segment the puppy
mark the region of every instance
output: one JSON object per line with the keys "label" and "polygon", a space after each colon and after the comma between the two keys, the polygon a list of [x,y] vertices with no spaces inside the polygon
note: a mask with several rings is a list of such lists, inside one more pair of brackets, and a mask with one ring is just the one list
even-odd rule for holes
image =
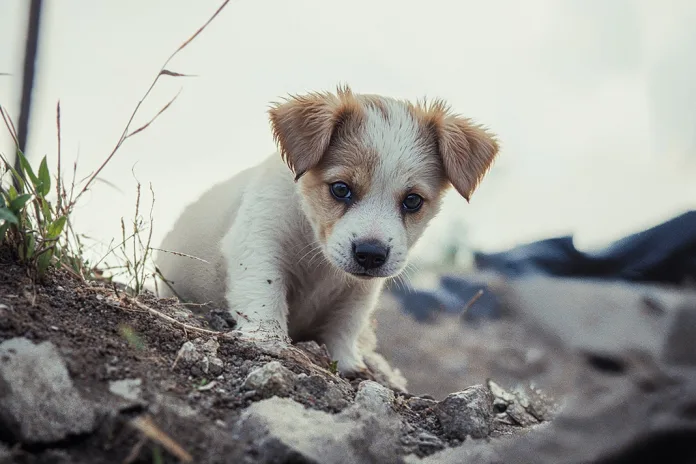
{"label": "puppy", "polygon": [[413,103],[380,96],[353,93],[348,87],[340,87],[336,93],[315,93],[290,97],[268,110],[273,133],[280,153],[210,189],[198,200],[186,208],[160,247],[177,253],[159,253],[156,264],[167,281],[165,296],[175,294],[183,300],[227,307],[237,322],[236,329],[244,336],[258,340],[279,339],[286,342],[312,339],[325,344],[342,373],[352,373],[366,368],[356,340],[368,320],[385,280],[399,275],[406,266],[409,252],[439,209],[443,195],[452,185],[467,201],[497,156],[498,145],[493,135],[471,121],[451,113],[443,102]]}

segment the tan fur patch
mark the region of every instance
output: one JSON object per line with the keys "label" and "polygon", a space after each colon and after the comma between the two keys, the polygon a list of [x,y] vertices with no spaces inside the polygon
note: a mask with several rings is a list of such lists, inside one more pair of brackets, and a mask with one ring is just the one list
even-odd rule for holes
{"label": "tan fur patch", "polygon": [[311,170],[302,178],[301,187],[302,195],[309,204],[310,208],[310,220],[317,225],[319,238],[322,242],[326,242],[327,238],[332,232],[335,224],[345,212],[346,206],[335,200],[330,193],[329,188],[321,174],[315,170]]}
{"label": "tan fur patch", "polygon": [[411,106],[412,112],[421,120],[424,134],[428,132],[436,135],[438,148],[447,177],[456,190],[468,201],[493,163],[499,151],[499,145],[494,135],[481,126],[474,124],[471,120],[452,113],[446,103],[441,100],[435,100],[431,102],[424,101]]}
{"label": "tan fur patch", "polygon": [[269,117],[271,122],[274,139],[279,146],[282,157],[298,178],[317,164],[330,144],[335,129],[352,116],[359,117],[360,111],[360,104],[353,94],[349,87],[339,87],[336,94],[328,93],[314,93],[298,96],[292,96],[284,101],[273,105],[269,110]]}

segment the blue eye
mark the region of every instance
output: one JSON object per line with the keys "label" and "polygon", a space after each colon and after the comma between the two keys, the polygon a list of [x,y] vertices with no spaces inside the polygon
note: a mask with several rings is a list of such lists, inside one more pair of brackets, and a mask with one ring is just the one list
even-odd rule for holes
{"label": "blue eye", "polygon": [[331,183],[330,188],[331,194],[338,200],[344,201],[350,199],[351,195],[351,191],[349,186],[343,182],[336,182],[332,184]]}
{"label": "blue eye", "polygon": [[423,198],[416,194],[408,194],[403,201],[403,205],[404,209],[408,212],[414,212],[418,211],[421,207],[423,203]]}

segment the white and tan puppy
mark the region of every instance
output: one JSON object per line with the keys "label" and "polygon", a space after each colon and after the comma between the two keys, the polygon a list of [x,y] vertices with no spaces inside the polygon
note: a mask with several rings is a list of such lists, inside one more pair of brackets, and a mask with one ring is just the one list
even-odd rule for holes
{"label": "white and tan puppy", "polygon": [[494,136],[468,119],[452,114],[442,102],[416,104],[380,96],[356,94],[345,86],[334,93],[316,93],[288,98],[270,109],[270,122],[280,153],[214,187],[186,209],[162,244],[163,249],[198,257],[207,262],[160,252],[156,265],[182,300],[228,307],[237,322],[237,329],[245,336],[261,339],[276,338],[297,341],[312,339],[325,344],[342,373],[354,372],[365,368],[356,340],[369,318],[385,280],[397,276],[406,267],[409,252],[439,208],[444,193],[452,185],[467,201],[499,152]]}

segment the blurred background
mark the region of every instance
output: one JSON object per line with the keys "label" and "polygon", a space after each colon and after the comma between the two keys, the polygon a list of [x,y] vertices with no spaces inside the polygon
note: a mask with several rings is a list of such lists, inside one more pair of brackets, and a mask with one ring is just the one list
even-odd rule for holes
{"label": "blurred background", "polygon": [[[401,98],[442,97],[458,112],[483,123],[499,135],[502,147],[500,158],[469,204],[453,193],[417,250],[422,266],[446,263],[468,266],[472,250],[492,252],[546,237],[573,234],[577,248],[592,249],[696,207],[696,52],[696,3],[688,0],[568,0],[418,1],[239,0],[231,2],[211,26],[169,65],[169,69],[196,77],[163,79],[144,106],[135,127],[151,118],[180,89],[178,100],[146,131],[127,142],[77,209],[76,228],[102,244],[121,234],[120,218],[133,216],[136,179],[155,190],[153,245],[157,245],[184,206],[214,184],[260,161],[275,150],[265,112],[269,103],[289,93],[329,89],[346,82],[357,92],[378,93]],[[56,165],[56,102],[61,101],[63,170],[70,172],[76,159],[78,180],[96,169],[111,151],[133,109],[167,57],[219,7],[220,0],[125,0],[117,2],[62,0],[43,3],[27,154],[34,164],[47,154],[50,166]],[[0,0],[0,102],[16,121],[19,111],[29,0]],[[3,153],[13,153],[9,137],[3,129],[0,139]],[[149,193],[145,187],[142,201],[149,207]],[[440,243],[437,253],[427,244]]]}

